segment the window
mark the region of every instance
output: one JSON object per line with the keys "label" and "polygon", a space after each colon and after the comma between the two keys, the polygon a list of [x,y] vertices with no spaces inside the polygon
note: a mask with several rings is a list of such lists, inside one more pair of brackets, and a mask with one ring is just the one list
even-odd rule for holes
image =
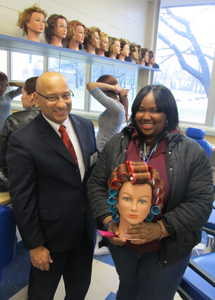
{"label": "window", "polygon": [[0,55],[1,67],[0,71],[5,73],[6,75],[7,73],[7,51],[1,50],[0,51]]}
{"label": "window", "polygon": [[[135,97],[136,93],[137,85],[137,71],[129,71],[118,69],[110,68],[94,65],[92,67],[92,72],[91,81],[94,82],[101,76],[106,74],[114,76],[118,81],[122,88],[126,88],[130,90],[128,94],[129,107],[128,109],[129,115],[131,111],[131,106]],[[100,112],[104,111],[104,107],[96,100],[91,96],[90,99],[90,111],[95,111]]]}
{"label": "window", "polygon": [[74,97],[72,100],[72,109],[83,110],[84,110],[85,81],[86,69],[86,64],[84,63],[78,63],[73,61],[60,59],[50,58],[48,60],[48,70],[50,71],[54,71],[59,72],[66,77],[69,83],[70,88],[73,92],[74,93]]}
{"label": "window", "polygon": [[154,80],[154,84],[162,84],[170,88],[176,99],[178,108],[180,121],[192,122],[202,124],[206,124],[206,116],[208,105],[208,100],[212,68],[214,56],[215,37],[211,32],[209,28],[215,28],[215,5],[206,5],[204,6],[192,6],[168,8],[162,8],[160,14],[159,32],[156,56],[156,62],[160,65],[161,72],[155,73]]}

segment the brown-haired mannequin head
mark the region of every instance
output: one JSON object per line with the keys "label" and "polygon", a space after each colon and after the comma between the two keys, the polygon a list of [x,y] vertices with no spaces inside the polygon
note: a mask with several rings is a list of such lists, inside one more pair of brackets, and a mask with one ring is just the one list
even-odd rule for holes
{"label": "brown-haired mannequin head", "polygon": [[69,49],[75,50],[79,51],[79,44],[83,44],[86,33],[86,29],[85,25],[77,20],[73,20],[73,21],[68,22],[69,32],[67,36],[67,39],[69,43]]}
{"label": "brown-haired mannequin head", "polygon": [[39,37],[40,34],[43,33],[45,26],[45,19],[47,15],[46,11],[42,10],[42,9],[35,5],[31,6],[33,7],[26,8],[23,12],[19,12],[19,18],[18,16],[17,26],[21,29],[23,30],[23,36],[27,35],[28,39],[33,41],[40,42]]}
{"label": "brown-haired mannequin head", "polygon": [[120,236],[129,239],[126,232],[132,224],[138,224],[144,221],[152,221],[155,216],[159,215],[163,207],[164,187],[164,183],[159,177],[158,171],[149,166],[144,162],[139,162],[127,161],[115,168],[108,182],[109,194],[108,203],[110,206],[110,211],[112,214],[112,222],[119,222],[119,228]]}
{"label": "brown-haired mannequin head", "polygon": [[130,56],[132,57],[132,61],[133,63],[137,63],[139,58],[140,52],[140,46],[135,43],[131,43],[130,46]]}
{"label": "brown-haired mannequin head", "polygon": [[147,64],[146,62],[146,66],[151,67],[153,67],[154,62],[155,64],[155,58],[154,53],[151,49],[149,52],[149,60]]}
{"label": "brown-haired mannequin head", "polygon": [[148,48],[141,48],[140,59],[140,65],[146,65],[144,64],[148,63],[149,59],[149,54],[148,56],[149,50]]}
{"label": "brown-haired mannequin head", "polygon": [[86,36],[84,40],[84,48],[87,50],[85,51],[92,54],[96,54],[95,50],[100,48],[100,36],[101,32],[99,28],[97,27],[89,27],[91,28],[87,28],[87,31]]}
{"label": "brown-haired mannequin head", "polygon": [[120,39],[120,53],[118,57],[119,60],[125,61],[125,57],[128,57],[129,55],[130,50],[129,49],[130,41],[129,41],[125,39]]}
{"label": "brown-haired mannequin head", "polygon": [[109,37],[109,49],[107,55],[107,56],[111,58],[116,59],[116,58],[120,53],[120,39],[113,37]]}
{"label": "brown-haired mannequin head", "polygon": [[105,52],[108,52],[109,46],[109,38],[108,34],[107,34],[103,32],[101,32],[100,39],[100,48],[98,49],[96,49],[96,54],[101,56],[105,56]]}
{"label": "brown-haired mannequin head", "polygon": [[63,39],[66,38],[67,32],[67,20],[64,16],[56,14],[54,14],[50,16],[47,21],[44,34],[45,34],[45,38],[48,44],[63,47],[62,42]]}

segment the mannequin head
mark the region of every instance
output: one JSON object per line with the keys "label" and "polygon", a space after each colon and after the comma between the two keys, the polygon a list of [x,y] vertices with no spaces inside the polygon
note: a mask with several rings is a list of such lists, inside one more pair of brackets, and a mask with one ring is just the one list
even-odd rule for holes
{"label": "mannequin head", "polygon": [[87,31],[86,36],[84,40],[84,47],[88,53],[95,54],[95,49],[99,49],[100,47],[100,36],[101,32],[99,28],[97,27],[89,27],[91,28],[87,28]]}
{"label": "mannequin head", "polygon": [[163,207],[164,185],[160,178],[157,170],[149,166],[144,162],[138,162],[126,161],[125,163],[118,166],[113,172],[108,182],[109,190],[109,195],[108,202],[110,205],[110,210],[113,214],[111,219],[115,222],[119,222],[119,226],[120,236],[126,237],[126,231],[131,224],[138,224],[144,221],[153,221],[154,215],[158,215]]}
{"label": "mannequin head", "polygon": [[78,50],[79,52],[79,44],[83,44],[86,33],[86,29],[85,25],[77,20],[73,20],[73,21],[68,22],[69,29],[69,33],[67,38],[69,42],[69,48],[74,50]]}
{"label": "mannequin head", "polygon": [[39,37],[39,34],[43,33],[45,26],[45,19],[47,15],[47,13],[43,10],[38,7],[39,6],[33,5],[32,7],[26,8],[23,12],[19,12],[19,18],[18,16],[17,26],[21,29],[23,30],[23,36],[27,35],[28,39],[32,40],[31,39],[31,32],[38,35]]}
{"label": "mannequin head", "polygon": [[130,56],[132,57],[132,61],[135,63],[137,63],[137,62],[139,58],[139,54],[140,54],[139,52],[140,50],[137,44],[133,43],[131,43],[130,46]]}
{"label": "mannequin head", "polygon": [[120,45],[120,39],[118,39],[114,37],[110,37],[109,40],[109,47],[108,56],[112,58],[116,59],[117,55],[119,55],[121,50]]}
{"label": "mannequin head", "polygon": [[109,38],[108,34],[104,33],[105,32],[101,32],[100,39],[100,48],[98,49],[96,49],[96,54],[98,55],[105,56],[105,52],[108,52],[109,46]]}
{"label": "mannequin head", "polygon": [[26,109],[34,105],[34,92],[36,92],[36,83],[38,76],[36,77],[32,77],[26,80],[22,89],[22,97],[21,97],[23,108]]}
{"label": "mannequin head", "polygon": [[147,64],[146,62],[146,66],[152,67],[155,62],[155,58],[154,53],[151,49],[149,52],[149,60]]}
{"label": "mannequin head", "polygon": [[120,39],[120,53],[118,59],[124,61],[126,56],[127,58],[129,55],[130,50],[129,49],[130,42],[129,41],[124,39]]}
{"label": "mannequin head", "polygon": [[45,38],[48,44],[55,44],[55,40],[58,39],[61,41],[62,41],[62,39],[66,38],[67,32],[67,20],[64,16],[55,14],[53,14],[48,18],[47,23],[45,29]]}
{"label": "mannequin head", "polygon": [[6,74],[2,72],[0,72],[0,96],[4,95],[4,94],[6,91],[9,85],[8,82],[8,78]]}
{"label": "mannequin head", "polygon": [[149,54],[148,56],[149,50],[148,48],[142,48],[141,51],[140,60],[140,64],[142,65],[146,65],[144,64],[148,63],[149,59]]}

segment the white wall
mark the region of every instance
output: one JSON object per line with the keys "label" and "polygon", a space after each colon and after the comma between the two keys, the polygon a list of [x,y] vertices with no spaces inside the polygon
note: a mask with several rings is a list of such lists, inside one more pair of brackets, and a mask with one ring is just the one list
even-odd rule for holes
{"label": "white wall", "polygon": [[[54,13],[61,14],[65,16],[69,21],[77,19],[83,23],[88,27],[93,26],[99,27],[103,31],[112,36],[120,38],[126,38],[141,45],[143,47],[148,47],[152,49],[151,44],[147,44],[143,44],[148,40],[148,43],[150,43],[150,40],[146,39],[145,38],[146,33],[151,35],[151,29],[147,25],[146,20],[148,11],[148,2],[152,3],[156,3],[160,0],[154,0],[150,1],[144,0],[84,0],[80,1],[76,0],[37,0],[37,4],[43,9],[46,10],[49,16]],[[35,2],[35,0],[0,0],[0,33],[11,36],[22,37],[22,32],[16,25],[18,15],[18,11],[22,11],[26,8],[32,6]],[[44,41],[43,36],[40,41]]]}
{"label": "white wall", "polygon": [[197,5],[208,4],[215,4],[215,0],[162,0],[161,7],[165,7],[182,6]]}

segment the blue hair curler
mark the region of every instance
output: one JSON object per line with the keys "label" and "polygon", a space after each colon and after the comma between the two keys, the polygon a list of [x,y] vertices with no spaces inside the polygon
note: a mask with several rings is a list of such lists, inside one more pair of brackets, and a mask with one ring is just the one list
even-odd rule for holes
{"label": "blue hair curler", "polygon": [[150,221],[149,222],[153,220],[153,214],[151,213],[149,213],[146,218],[146,221]]}
{"label": "blue hair curler", "polygon": [[110,187],[109,192],[110,196],[116,196],[118,194],[118,190],[111,188]]}
{"label": "blue hair curler", "polygon": [[110,196],[107,201],[109,205],[113,205],[117,203],[117,198],[113,196]]}
{"label": "blue hair curler", "polygon": [[151,207],[151,211],[153,215],[158,215],[159,214],[161,210],[159,206],[155,205]]}
{"label": "blue hair curler", "polygon": [[120,218],[119,214],[115,213],[112,215],[112,221],[115,223],[119,222]]}
{"label": "blue hair curler", "polygon": [[114,204],[115,205],[110,205],[109,209],[111,213],[115,213],[118,212],[118,209],[116,205]]}

